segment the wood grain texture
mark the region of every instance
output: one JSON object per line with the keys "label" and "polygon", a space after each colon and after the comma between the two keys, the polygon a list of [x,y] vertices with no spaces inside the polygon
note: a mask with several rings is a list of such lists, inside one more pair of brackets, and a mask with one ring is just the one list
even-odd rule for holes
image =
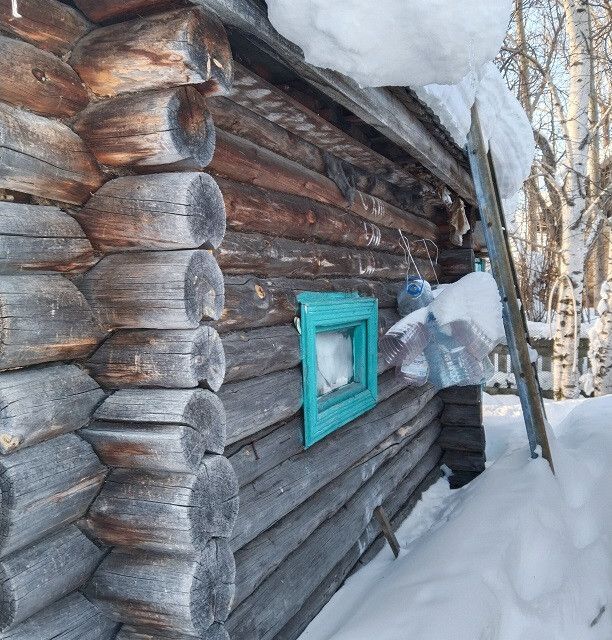
{"label": "wood grain texture", "polygon": [[205,455],[195,473],[151,473],[149,469],[145,471],[122,469],[113,470],[107,479],[101,492],[94,502],[84,522],[85,531],[107,545],[135,550],[156,552],[162,554],[180,554],[194,559],[211,537],[229,538],[235,522],[238,509],[238,486],[234,472],[228,460],[222,455]]}
{"label": "wood grain texture", "polygon": [[409,212],[403,211],[392,205],[370,195],[358,192],[352,202],[347,200],[339,188],[331,179],[246,140],[218,129],[216,133],[216,145],[209,169],[216,175],[240,182],[245,182],[262,188],[310,198],[349,211],[363,219],[373,223],[397,229],[423,237],[433,239],[437,237],[437,227],[433,222]]}
{"label": "wood grain texture", "polygon": [[118,624],[110,620],[94,605],[78,592],[74,592],[49,606],[12,629],[3,633],[1,637],[5,640],[112,640],[117,632]]}
{"label": "wood grain texture", "polygon": [[226,362],[224,347],[218,334],[212,327],[202,326],[195,329],[175,330],[118,330],[106,340],[91,357],[86,364],[93,377],[104,387],[114,389],[124,387],[190,388],[200,386],[218,391],[225,378]]}
{"label": "wood grain texture", "polygon": [[70,58],[70,63],[90,89],[99,96],[113,96],[123,93],[168,88],[183,85],[199,85],[206,94],[211,95],[229,92],[232,82],[232,56],[226,33],[222,25],[213,14],[196,7],[178,9],[96,29],[77,43]]}
{"label": "wood grain texture", "polygon": [[67,279],[60,275],[0,275],[0,330],[3,338],[0,347],[0,366],[2,370],[58,360],[67,360],[87,356],[103,337],[103,333],[96,321],[86,300],[76,287]]}
{"label": "wood grain texture", "polygon": [[75,5],[91,20],[95,22],[104,22],[118,17],[140,15],[148,12],[162,10],[176,4],[181,0],[75,0]]}
{"label": "wood grain texture", "polygon": [[114,167],[126,167],[147,172],[163,170],[201,170],[209,164],[215,147],[215,132],[205,99],[194,87],[188,86],[126,95],[91,104],[75,118],[73,127],[81,136],[100,163]]}
{"label": "wood grain texture", "polygon": [[38,114],[63,118],[72,116],[89,104],[89,97],[79,77],[70,66],[57,57],[30,44],[16,39],[0,36],[0,100],[18,107],[23,107]]}
{"label": "wood grain texture", "polygon": [[227,416],[227,440],[228,444],[238,441],[269,426],[294,415],[301,407],[303,402],[302,385],[302,371],[296,368],[238,382],[223,385],[219,392],[219,397],[225,408]]}
{"label": "wood grain texture", "polygon": [[43,271],[74,272],[84,271],[93,265],[97,259],[91,244],[79,224],[69,215],[55,207],[1,202],[0,207],[0,274],[20,273],[34,270]]}
{"label": "wood grain texture", "polygon": [[471,386],[457,387],[453,387],[442,390],[439,394],[445,403],[454,404],[471,404],[475,405],[482,402],[482,390],[480,386],[475,386]]}
{"label": "wood grain texture", "polygon": [[225,231],[225,212],[223,200],[219,189],[213,178],[207,174],[192,172],[179,173],[166,173],[143,176],[127,176],[112,180],[101,187],[75,216],[97,249],[107,252],[134,250],[159,250],[168,249],[217,248],[222,241]]}
{"label": "wood grain texture", "polygon": [[472,427],[444,427],[440,439],[440,444],[443,449],[451,449],[463,451],[484,452],[485,448],[485,433],[484,428],[476,428]]}
{"label": "wood grain texture", "polygon": [[174,427],[181,426],[194,433],[187,437],[189,442],[197,443],[197,447],[186,452],[197,467],[205,452],[223,453],[226,440],[226,421],[224,408],[218,397],[209,391],[200,389],[180,390],[135,390],[126,389],[115,392],[96,410],[94,422],[82,432],[83,436],[92,442],[98,454],[110,466],[156,470],[184,471],[183,467],[175,469],[170,449],[165,449],[168,455],[164,457],[164,446],[169,445],[164,440],[164,434],[175,434]]}
{"label": "wood grain texture", "polygon": [[4,631],[12,628],[83,585],[87,581],[102,558],[104,553],[75,526],[71,526],[66,529],[49,537],[22,551],[11,555],[0,560],[0,590],[2,597],[0,604],[0,629]]}
{"label": "wood grain texture", "polygon": [[224,305],[224,286],[222,274],[213,256],[205,250],[132,252],[107,255],[83,277],[80,287],[102,325],[109,328],[188,329],[197,327],[202,319],[219,319]]}
{"label": "wood grain texture", "polygon": [[0,188],[9,189],[53,200],[74,204],[82,204],[103,183],[102,175],[94,159],[79,136],[63,123],[20,110],[12,106],[0,103]]}
{"label": "wood grain texture", "polygon": [[[394,432],[404,426],[407,435],[411,428],[415,435],[438,415],[441,409],[441,401],[435,399],[433,391],[419,389],[418,394],[411,389],[397,394],[368,413],[332,434],[309,449],[284,461],[252,482],[242,487],[240,491],[240,510],[232,540],[232,548],[238,549],[258,535],[370,452]],[[316,473],[310,471],[316,468]]]}
{"label": "wood grain texture", "polygon": [[396,295],[400,282],[386,282],[355,278],[345,278],[331,279],[319,278],[310,280],[278,278],[266,279],[250,275],[243,276],[226,276],[225,281],[225,306],[219,321],[214,325],[220,333],[242,329],[263,327],[291,323],[298,312],[297,295],[303,291],[322,291],[357,292],[361,295],[378,298],[379,308],[390,308],[396,306]]}
{"label": "wood grain texture", "polygon": [[212,539],[203,550],[196,560],[157,554],[125,552],[114,550],[104,559],[85,591],[88,598],[95,602],[112,619],[162,632],[171,633],[171,639],[183,634],[201,639],[214,622],[222,622],[227,618],[234,589],[235,569],[234,558],[225,539]]}
{"label": "wood grain texture", "polygon": [[[257,232],[267,235],[280,236],[303,241],[318,241],[329,244],[379,250],[404,255],[397,229],[393,229],[366,221],[358,216],[334,206],[304,196],[304,192],[298,195],[288,194],[222,178],[217,178],[225,202],[228,226],[232,231]],[[419,259],[428,256],[421,242],[412,243],[413,255]],[[415,235],[405,234],[407,241],[411,242],[418,239]]]}
{"label": "wood grain texture", "polygon": [[[236,637],[248,637],[254,640],[272,640],[288,620],[299,611],[301,605],[359,538],[372,518],[374,509],[382,503],[417,464],[436,440],[440,427],[431,426],[424,429],[411,443],[374,473],[356,492],[343,507],[316,529],[257,589],[233,611],[228,621],[228,631]],[[281,592],[291,593],[291,598],[274,599],[274,594]]]}
{"label": "wood grain texture", "polygon": [[106,468],[101,465],[91,446],[74,434],[66,434],[35,446],[18,451],[9,456],[0,457],[0,489],[1,493],[0,528],[0,558],[25,547],[51,532],[65,526],[83,516],[100,488],[106,474]]}
{"label": "wood grain texture", "polygon": [[60,364],[44,367],[40,367],[0,373],[0,453],[7,454],[52,438],[62,434],[74,431],[87,424],[96,407],[104,399],[104,394],[96,382],[81,369],[74,365]]}
{"label": "wood grain texture", "polygon": [[[401,436],[383,448],[379,454],[368,458],[354,465],[316,493],[294,510],[282,518],[259,536],[238,550],[235,555],[237,569],[236,580],[236,594],[234,599],[233,608],[237,608],[257,587],[269,575],[319,527],[329,518],[339,511],[358,490],[389,460],[400,452],[407,443],[413,439],[410,435],[405,441]],[[427,457],[435,456],[437,463],[441,454],[439,447],[434,447],[434,453],[425,455],[421,460],[428,459],[429,468],[435,463]],[[423,443],[416,441],[410,446],[421,451]],[[439,422],[431,430],[431,437],[440,431]]]}
{"label": "wood grain texture", "polygon": [[[137,628],[130,625],[124,625],[116,637],[116,640],[193,640],[193,636],[187,636],[182,634],[158,632],[147,630],[141,627]],[[202,640],[230,640],[228,633],[222,623],[215,623],[204,632],[198,636]]]}
{"label": "wood grain texture", "polygon": [[42,49],[61,55],[68,53],[76,42],[82,37],[93,27],[80,12],[57,0],[19,0],[18,7],[21,18],[13,17],[11,0],[0,0],[0,29],[33,44]]}
{"label": "wood grain texture", "polygon": [[444,410],[442,416],[442,421],[445,426],[472,426],[477,428],[482,425],[483,418],[482,415],[482,404],[469,405],[445,403]]}
{"label": "wood grain texture", "polygon": [[[405,277],[411,268],[406,258],[380,251],[370,251],[312,243],[304,243],[283,238],[271,237],[260,234],[228,232],[222,244],[215,252],[216,257],[223,272],[229,275],[244,274],[254,274],[266,277],[310,278],[331,277],[351,277],[398,281]],[[436,274],[428,261],[415,258],[420,274],[429,281],[435,281]]]}

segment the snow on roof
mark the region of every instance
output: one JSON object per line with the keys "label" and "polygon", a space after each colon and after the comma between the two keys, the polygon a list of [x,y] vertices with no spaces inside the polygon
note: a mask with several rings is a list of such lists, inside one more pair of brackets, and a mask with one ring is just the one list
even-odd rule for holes
{"label": "snow on roof", "polygon": [[535,147],[530,124],[522,108],[491,61],[496,56],[506,33],[512,5],[512,0],[410,0],[378,0],[346,0],[339,2],[324,0],[267,0],[270,21],[281,34],[302,48],[306,61],[316,66],[333,69],[351,77],[363,86],[409,86],[434,113],[457,144],[463,148],[470,127],[472,103],[477,102],[485,136],[489,143],[496,167],[501,196],[507,200],[519,191],[531,168]]}

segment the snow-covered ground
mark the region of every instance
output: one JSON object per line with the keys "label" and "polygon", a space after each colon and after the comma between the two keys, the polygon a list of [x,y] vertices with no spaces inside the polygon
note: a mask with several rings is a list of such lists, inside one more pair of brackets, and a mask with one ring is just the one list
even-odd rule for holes
{"label": "snow-covered ground", "polygon": [[557,476],[553,477],[545,461],[529,459],[518,397],[509,396],[486,397],[485,414],[489,467],[476,481],[458,491],[451,491],[443,478],[428,491],[397,534],[403,549],[397,561],[387,548],[348,581],[302,635],[303,640],[611,640],[612,636],[612,396],[595,399],[547,403],[548,417],[556,436],[553,442]]}

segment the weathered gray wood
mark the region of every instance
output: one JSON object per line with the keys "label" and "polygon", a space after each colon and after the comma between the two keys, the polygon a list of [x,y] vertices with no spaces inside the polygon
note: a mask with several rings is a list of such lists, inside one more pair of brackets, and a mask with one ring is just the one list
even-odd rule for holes
{"label": "weathered gray wood", "polygon": [[224,385],[220,389],[219,396],[225,408],[227,416],[227,443],[231,444],[295,414],[301,408],[303,399],[302,388],[302,373],[300,369],[293,369]]}
{"label": "weathered gray wood", "polygon": [[478,427],[482,425],[482,404],[470,405],[445,403],[444,410],[442,416],[442,423],[446,426],[469,426]]}
{"label": "weathered gray wood", "polygon": [[440,392],[440,395],[444,402],[450,404],[471,404],[475,405],[481,403],[482,399],[482,388],[479,386],[465,386],[463,387],[453,387],[445,389]]}
{"label": "weathered gray wood", "polygon": [[102,183],[103,179],[99,168],[80,137],[63,123],[20,110],[14,107],[0,103],[0,188],[9,189],[53,200],[75,204],[82,204]]}
{"label": "weathered gray wood", "polygon": [[396,307],[398,283],[352,278],[327,279],[321,278],[312,280],[279,278],[267,279],[250,276],[228,276],[225,280],[225,307],[220,320],[215,326],[221,332],[291,323],[298,312],[297,295],[303,291],[324,291],[357,292],[364,296],[376,297],[381,308]]}
{"label": "weathered gray wood", "polygon": [[33,270],[43,270],[65,272],[84,271],[97,260],[90,242],[79,224],[69,215],[55,207],[1,202],[0,207],[0,274],[16,273]]}
{"label": "weathered gray wood", "polygon": [[23,548],[45,535],[78,519],[84,514],[103,483],[106,471],[89,445],[76,435],[66,434],[35,446],[20,450],[9,456],[0,457],[0,558]]}
{"label": "weathered gray wood", "polygon": [[[225,352],[226,366],[225,383],[257,377],[278,371],[286,370],[298,366],[301,361],[299,334],[293,325],[282,325],[247,331],[241,331],[225,334],[222,341]],[[383,335],[388,329],[400,319],[395,309],[380,309],[379,314],[379,335]],[[391,368],[379,357],[379,373]]]}
{"label": "weathered gray wood", "polygon": [[485,470],[485,455],[483,451],[477,452],[452,450],[452,448],[444,451],[443,461],[452,471],[470,471],[479,473]]}
{"label": "weathered gray wood", "polygon": [[[301,50],[278,34],[269,21],[264,7],[251,0],[196,0],[198,4],[213,10],[225,24],[233,26],[250,35],[252,40],[275,58],[288,65],[305,79],[367,123],[371,125],[408,152],[411,156],[469,202],[475,202],[473,185],[469,172],[461,166],[449,151],[406,106],[403,102],[386,90],[379,88],[363,88],[347,77],[305,63]],[[268,103],[271,118],[275,118],[273,108]],[[238,85],[236,68],[234,86]],[[259,102],[264,97],[256,93]]]}
{"label": "weathered gray wood", "polygon": [[[432,388],[419,389],[417,393],[412,389],[397,394],[368,413],[335,432],[312,447],[286,460],[252,482],[242,487],[240,493],[240,511],[232,539],[233,549],[241,547],[335,478],[357,461],[369,453],[394,432],[404,426],[417,433],[440,412],[442,402],[435,398]],[[426,412],[421,410],[429,403]]]}
{"label": "weathered gray wood", "polygon": [[12,5],[11,0],[1,0],[0,5],[0,29],[34,44],[40,48],[61,55],[70,51],[77,40],[84,36],[93,27],[81,13],[57,0],[19,0],[18,5],[20,17],[16,19],[12,14]]}
{"label": "weathered gray wood", "polygon": [[[250,483],[258,477],[294,455],[298,454],[303,451],[303,417],[300,415],[268,433],[256,434],[252,441],[237,445],[237,449],[228,448],[226,452],[229,456],[241,486]],[[406,387],[406,383],[396,377],[393,371],[389,371],[378,377],[378,403],[380,404]],[[358,419],[354,424],[361,424],[361,421],[366,421],[366,416]]]}
{"label": "weathered gray wood", "polygon": [[113,619],[122,621],[130,625],[143,626],[154,631],[172,632],[172,638],[185,634],[200,638],[216,622],[223,622],[227,618],[234,587],[235,571],[234,558],[225,539],[214,539],[208,542],[197,559],[188,559],[158,554],[112,551],[101,564],[86,589],[86,595],[96,603]]}
{"label": "weathered gray wood", "polygon": [[117,632],[118,624],[109,619],[94,605],[78,592],[74,592],[49,606],[9,631],[0,634],[1,640],[112,640]]}
{"label": "weathered gray wood", "polygon": [[82,586],[89,578],[103,556],[103,551],[92,542],[75,526],[71,526],[66,529],[50,536],[30,547],[0,560],[0,590],[2,597],[0,604],[0,629],[4,631],[13,627],[42,610],[47,606]]}
{"label": "weathered gray wood", "polygon": [[122,469],[117,469],[111,472],[89,512],[84,524],[86,531],[106,544],[127,549],[156,552],[164,554],[180,554],[195,558],[211,537],[229,537],[235,522],[238,509],[238,487],[235,474],[227,458],[221,455],[205,455],[196,473],[154,473]]}
{"label": "weathered gray wood", "polygon": [[475,255],[473,249],[464,248],[459,249],[450,249],[441,251],[439,257],[439,262],[446,281],[452,282],[469,273],[475,271]]}
{"label": "weathered gray wood", "polygon": [[215,144],[214,127],[206,106],[206,100],[195,88],[188,86],[127,95],[92,104],[77,116],[73,125],[100,163],[115,167],[122,166],[144,171],[167,170],[200,170],[208,165],[212,157]]}
{"label": "weathered gray wood", "polygon": [[77,366],[61,364],[51,366],[0,373],[0,453],[6,454],[78,429],[87,424],[96,407],[104,399],[104,394],[96,382]]}
{"label": "weathered gray wood", "polygon": [[380,527],[383,534],[396,558],[399,556],[400,550],[400,545],[395,535],[387,513],[381,505],[374,510],[374,515]]}
{"label": "weathered gray wood", "polygon": [[78,76],[70,66],[52,54],[44,51],[26,42],[0,35],[0,100],[18,107],[24,107],[36,113],[58,117],[70,117],[85,107],[89,101],[88,95]]}
{"label": "weathered gray wood", "polygon": [[[379,531],[375,523],[371,521],[359,539],[325,578],[312,594],[305,600],[300,609],[289,621],[276,636],[274,640],[297,640],[312,620],[332,597],[337,590],[341,587],[349,575],[373,558],[382,546],[374,545],[373,541],[377,538]],[[391,513],[395,513],[392,523],[396,529],[409,513],[420,498],[423,492],[441,475],[436,463],[434,468],[414,490],[414,483],[416,478],[421,477],[431,462],[428,453],[414,470],[399,484],[391,495],[382,503]],[[395,500],[398,496],[406,501],[403,507],[397,511],[397,504],[404,504]],[[364,555],[363,549],[367,549]]]}
{"label": "weathered gray wood", "polygon": [[214,258],[209,252],[200,250],[135,252],[108,255],[87,273],[80,284],[82,291],[103,325],[109,329],[118,328],[184,329],[196,328],[202,318],[218,319],[224,306],[223,276]]}
{"label": "weathered gray wood", "polygon": [[102,186],[75,216],[87,233],[88,237],[99,250],[109,252],[132,250],[144,250],[210,248],[219,247],[225,232],[225,210],[221,193],[214,179],[207,174],[195,172],[165,173],[143,176],[128,176],[115,179]]}
{"label": "weathered gray wood", "polygon": [[[324,522],[338,511],[362,485],[374,475],[378,469],[400,451],[414,437],[401,438],[400,434],[396,439],[391,439],[379,454],[359,461],[261,534],[238,550],[235,555],[237,569],[236,580],[236,593],[233,606],[235,608],[250,595],[263,580],[269,575]],[[434,439],[440,430],[439,422],[434,420],[429,428]]]}
{"label": "weathered gray wood", "polygon": [[196,7],[190,7],[136,19],[97,29],[78,42],[69,61],[95,95],[112,96],[122,93],[167,88],[182,85],[200,85],[207,95],[227,93],[232,83],[232,56],[226,33],[221,23],[213,14]]}
{"label": "weathered gray wood", "polygon": [[8,369],[57,360],[78,358],[88,355],[103,337],[103,332],[97,323],[85,298],[69,280],[60,275],[29,274],[0,276],[0,295],[2,343],[0,347],[0,369]]}
{"label": "weathered gray wood", "polygon": [[483,428],[465,427],[451,427],[445,426],[440,437],[440,445],[445,449],[451,449],[463,451],[483,452],[485,449],[485,433]]}
{"label": "weathered gray wood", "polygon": [[[235,638],[248,637],[254,640],[272,640],[288,620],[299,611],[301,605],[345,555],[359,538],[372,518],[373,512],[418,463],[435,441],[439,431],[439,427],[426,429],[420,434],[398,454],[380,468],[350,499],[341,510],[328,519],[259,586],[254,593],[233,611],[228,621],[228,630]],[[273,596],[281,591],[292,594],[290,598],[279,599]]]}
{"label": "weathered gray wood", "polygon": [[[130,625],[124,625],[116,637],[116,640],[193,640],[193,636],[187,636],[182,634],[158,632],[143,630],[143,628],[136,628]],[[228,633],[222,623],[215,623],[202,634],[198,636],[201,640],[230,640]]]}
{"label": "weathered gray wood", "polygon": [[[215,252],[220,266],[225,274],[254,274],[266,277],[299,277],[303,278],[334,277],[369,277],[381,280],[401,280],[410,269],[405,257],[379,251],[370,251],[320,244],[308,243],[251,233],[228,232],[222,244]],[[414,258],[423,277],[429,280],[435,280],[436,274],[428,261]]]}
{"label": "weathered gray wood", "polygon": [[174,330],[124,330],[116,332],[104,342],[86,363],[91,373],[101,385],[107,388],[139,387],[190,388],[200,385],[218,392],[224,380],[226,367],[224,347],[217,332],[211,327],[201,326],[196,329]]}
{"label": "weathered gray wood", "polygon": [[209,391],[200,389],[185,390],[120,390],[108,398],[95,412],[95,421],[81,433],[94,447],[101,459],[110,466],[157,471],[190,471],[198,467],[205,452],[223,453],[226,439],[226,424],[224,407],[218,397]]}

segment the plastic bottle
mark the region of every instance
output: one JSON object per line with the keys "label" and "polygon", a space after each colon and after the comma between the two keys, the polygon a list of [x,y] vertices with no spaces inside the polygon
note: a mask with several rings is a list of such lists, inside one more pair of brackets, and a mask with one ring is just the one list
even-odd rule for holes
{"label": "plastic bottle", "polygon": [[398,295],[398,311],[401,316],[406,316],[414,311],[430,304],[433,300],[433,294],[430,284],[425,280],[419,276],[413,275],[409,275]]}

